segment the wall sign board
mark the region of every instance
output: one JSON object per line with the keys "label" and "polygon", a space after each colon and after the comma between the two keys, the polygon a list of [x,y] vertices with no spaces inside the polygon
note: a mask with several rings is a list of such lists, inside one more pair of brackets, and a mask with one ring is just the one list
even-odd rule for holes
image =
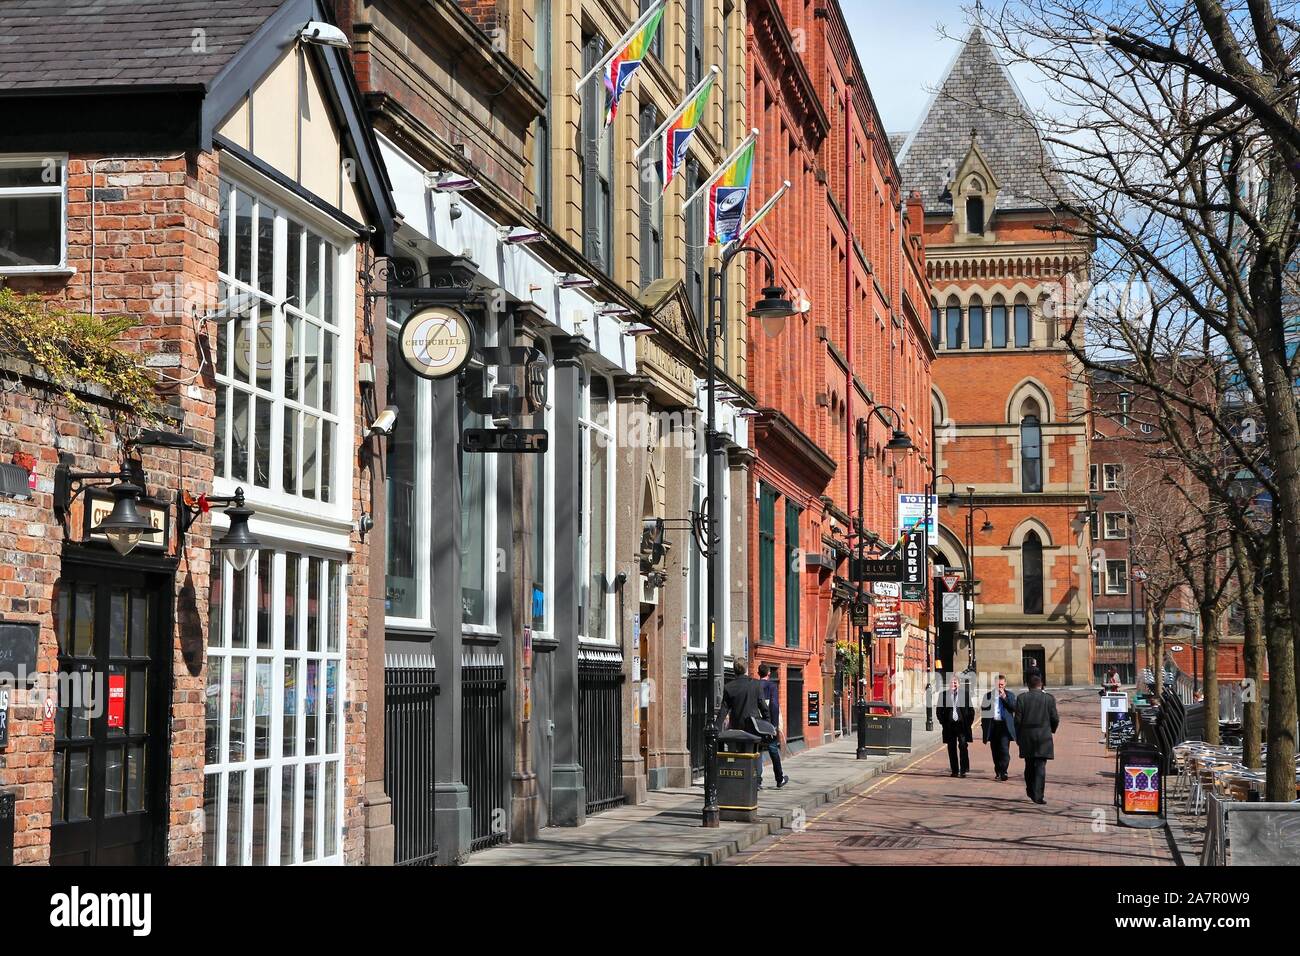
{"label": "wall sign board", "polygon": [[0,622],[0,684],[15,684],[21,675],[30,686],[36,678],[39,625],[35,623],[16,623]]}
{"label": "wall sign board", "polygon": [[[137,548],[164,551],[168,548],[170,507],[141,500],[136,503],[140,515],[145,518],[157,529],[157,533],[141,535]],[[106,491],[87,488],[85,492],[84,525],[84,540],[104,543],[108,541],[106,534],[91,530],[111,515],[114,499]]]}
{"label": "wall sign board", "polygon": [[474,355],[475,345],[473,326],[467,316],[458,309],[441,306],[432,306],[415,311],[403,324],[399,334],[400,351],[407,364],[416,375],[433,380],[448,378],[459,373]]}

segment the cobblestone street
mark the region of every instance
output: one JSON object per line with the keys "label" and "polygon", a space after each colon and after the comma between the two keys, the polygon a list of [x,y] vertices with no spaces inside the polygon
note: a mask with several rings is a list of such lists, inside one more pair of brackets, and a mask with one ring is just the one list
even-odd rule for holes
{"label": "cobblestone street", "polygon": [[1142,830],[1117,827],[1112,803],[1113,759],[1100,740],[1096,691],[1084,690],[1055,691],[1062,722],[1055,739],[1056,758],[1048,763],[1046,806],[1036,806],[1024,796],[1023,764],[1013,743],[1009,781],[995,780],[988,746],[980,744],[978,719],[971,751],[971,771],[967,779],[951,778],[943,746],[896,771],[867,782],[850,795],[808,817],[803,833],[789,830],[763,840],[727,861],[727,865],[977,865],[1000,864],[1055,865],[1173,865],[1174,859],[1163,829]]}

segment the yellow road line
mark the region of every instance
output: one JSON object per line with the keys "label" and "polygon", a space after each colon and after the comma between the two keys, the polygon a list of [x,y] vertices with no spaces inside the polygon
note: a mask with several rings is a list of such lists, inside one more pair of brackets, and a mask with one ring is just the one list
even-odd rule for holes
{"label": "yellow road line", "polygon": [[[846,809],[851,803],[901,779],[910,770],[939,752],[936,748],[900,770],[894,771],[876,782],[861,792],[842,802],[833,804],[825,810],[807,822],[808,827],[833,811]],[[753,860],[774,848],[788,837],[796,834],[790,833],[777,836],[773,842],[761,850],[755,852],[745,859],[742,865],[747,865]]]}

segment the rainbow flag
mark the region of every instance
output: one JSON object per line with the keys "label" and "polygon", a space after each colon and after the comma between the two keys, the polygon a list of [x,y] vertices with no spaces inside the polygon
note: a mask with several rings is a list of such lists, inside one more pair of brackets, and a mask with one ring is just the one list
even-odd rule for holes
{"label": "rainbow flag", "polygon": [[611,58],[605,68],[605,85],[608,95],[608,100],[605,124],[607,128],[613,121],[617,113],[619,100],[632,76],[640,66],[653,41],[663,16],[664,6],[662,3],[656,13],[648,19],[644,25],[632,35],[625,47]]}
{"label": "rainbow flag", "polygon": [[791,187],[791,183],[787,179],[781,187],[738,232],[732,241],[738,244],[744,244],[757,226],[771,211],[782,197]]}
{"label": "rainbow flag", "polygon": [[699,89],[699,91],[665,131],[663,145],[663,192],[666,193],[675,174],[685,160],[689,142],[699,123],[702,118],[713,88],[716,73],[710,73]]}
{"label": "rainbow flag", "polygon": [[750,187],[756,143],[756,139],[752,136],[747,146],[737,152],[729,164],[714,180],[709,188],[708,226],[709,226],[709,244],[727,244],[737,237],[744,222],[744,215]]}

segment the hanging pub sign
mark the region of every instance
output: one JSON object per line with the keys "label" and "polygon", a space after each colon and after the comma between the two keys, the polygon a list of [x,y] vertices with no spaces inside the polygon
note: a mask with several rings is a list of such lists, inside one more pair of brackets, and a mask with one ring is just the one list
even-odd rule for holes
{"label": "hanging pub sign", "polygon": [[458,309],[442,306],[431,306],[416,311],[404,322],[399,334],[400,351],[407,365],[416,375],[433,380],[449,378],[459,373],[475,353],[475,339],[473,326],[468,317]]}
{"label": "hanging pub sign", "polygon": [[870,620],[870,606],[866,603],[855,603],[851,605],[851,625],[857,627],[865,627],[869,626]]}
{"label": "hanging pub sign", "polygon": [[[136,506],[139,512],[157,531],[141,534],[136,548],[165,551],[168,545],[170,508],[139,499]],[[88,488],[85,492],[84,523],[84,540],[108,543],[107,534],[92,530],[110,516],[114,503],[112,495],[102,490]]]}
{"label": "hanging pub sign", "polygon": [[902,552],[904,564],[904,572],[903,583],[910,585],[923,585],[925,572],[925,535],[922,530],[904,532],[902,543]]}
{"label": "hanging pub sign", "polygon": [[461,438],[462,451],[474,453],[544,453],[548,450],[549,442],[548,432],[544,429],[505,429],[464,429]]}
{"label": "hanging pub sign", "polygon": [[914,584],[904,583],[901,587],[901,594],[902,600],[909,602],[923,602],[925,599],[925,584]]}
{"label": "hanging pub sign", "polygon": [[902,580],[904,575],[904,560],[900,557],[893,556],[879,559],[855,558],[850,559],[851,580],[855,582],[898,582]]}

